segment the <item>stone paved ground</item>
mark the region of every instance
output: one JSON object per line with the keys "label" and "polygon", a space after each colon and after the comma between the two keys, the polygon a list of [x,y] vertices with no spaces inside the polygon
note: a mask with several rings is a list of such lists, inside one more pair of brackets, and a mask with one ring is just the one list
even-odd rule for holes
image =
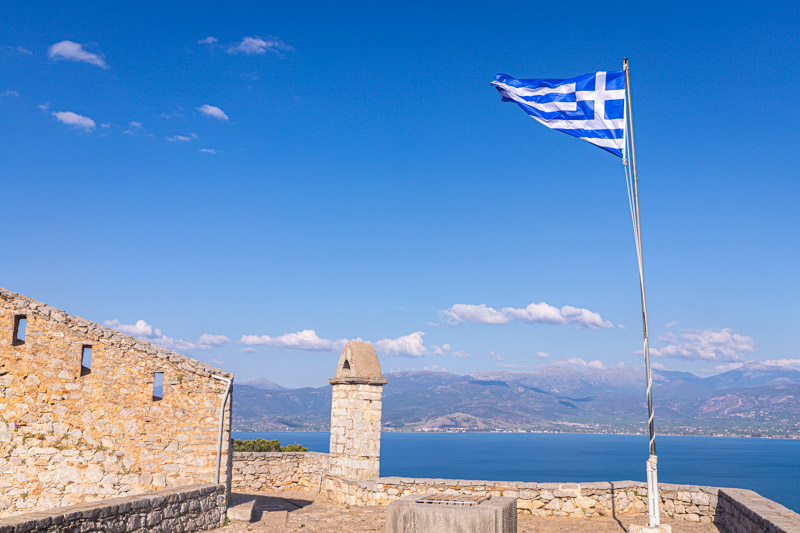
{"label": "stone paved ground", "polygon": [[[285,492],[259,492],[256,507],[259,511],[259,520],[253,523],[233,522],[217,531],[228,533],[265,533],[270,532],[329,533],[384,532],[385,506],[349,507],[331,502],[313,492],[299,491]],[[566,518],[536,517],[529,515],[518,515],[518,533],[624,533],[630,524],[646,524],[646,515],[619,515],[619,521],[611,517],[600,517],[582,520]],[[673,526],[673,533],[720,533],[713,525],[668,520],[663,521]]]}

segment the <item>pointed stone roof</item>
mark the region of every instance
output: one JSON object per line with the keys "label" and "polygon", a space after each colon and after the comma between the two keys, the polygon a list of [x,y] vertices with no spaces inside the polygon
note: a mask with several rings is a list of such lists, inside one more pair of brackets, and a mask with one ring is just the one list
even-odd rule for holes
{"label": "pointed stone roof", "polygon": [[350,341],[345,346],[340,356],[334,378],[329,379],[330,384],[342,384],[346,383],[357,384],[368,384],[383,385],[389,381],[382,377],[380,365],[374,348],[368,342]]}

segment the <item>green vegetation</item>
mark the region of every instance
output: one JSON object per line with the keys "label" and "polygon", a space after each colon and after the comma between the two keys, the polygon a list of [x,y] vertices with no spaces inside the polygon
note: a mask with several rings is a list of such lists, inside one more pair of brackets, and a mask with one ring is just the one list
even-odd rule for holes
{"label": "green vegetation", "polygon": [[234,451],[249,452],[307,452],[308,449],[298,444],[291,444],[283,447],[278,440],[266,440],[262,439],[248,440],[233,439]]}

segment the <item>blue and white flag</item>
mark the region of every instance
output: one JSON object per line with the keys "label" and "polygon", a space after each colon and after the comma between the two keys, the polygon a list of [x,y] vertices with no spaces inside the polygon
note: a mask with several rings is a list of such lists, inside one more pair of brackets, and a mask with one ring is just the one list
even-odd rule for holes
{"label": "blue and white flag", "polygon": [[578,137],[620,157],[624,157],[625,137],[625,80],[624,71],[610,71],[587,74],[569,79],[517,79],[498,73],[492,83],[502,95],[504,101],[513,101],[532,117],[547,127]]}

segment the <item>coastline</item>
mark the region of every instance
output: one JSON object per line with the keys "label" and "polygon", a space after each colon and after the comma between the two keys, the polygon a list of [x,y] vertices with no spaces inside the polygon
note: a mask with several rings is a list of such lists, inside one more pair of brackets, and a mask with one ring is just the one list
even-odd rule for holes
{"label": "coastline", "polygon": [[[645,432],[636,433],[630,432],[592,432],[570,431],[504,430],[481,431],[467,430],[427,430],[382,429],[382,433],[408,433],[431,434],[548,434],[602,435],[637,436],[648,436]],[[720,434],[657,433],[656,437],[694,437],[717,438],[759,439],[770,440],[800,440],[800,434],[788,436]],[[231,432],[239,434],[246,433],[329,433],[329,429],[274,429],[258,431],[254,430],[243,430],[235,429]]]}

